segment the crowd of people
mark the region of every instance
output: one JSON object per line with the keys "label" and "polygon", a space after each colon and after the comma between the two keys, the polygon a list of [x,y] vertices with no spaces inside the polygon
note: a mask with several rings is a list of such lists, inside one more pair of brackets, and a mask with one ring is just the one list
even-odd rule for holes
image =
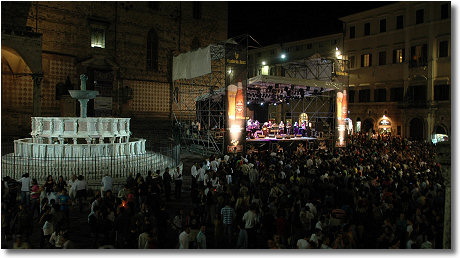
{"label": "crowd of people", "polygon": [[[442,248],[445,188],[440,165],[435,159],[435,145],[398,138],[369,139],[361,135],[353,135],[345,148],[330,149],[307,146],[291,150],[280,148],[273,150],[218,157],[212,156],[197,162],[191,167],[191,190],[182,192],[183,171],[179,168],[150,172],[144,176],[130,174],[121,188],[115,190],[113,180],[108,174],[102,178],[100,191],[91,191],[82,176],[74,177],[67,182],[61,176],[56,183],[51,176],[42,186],[26,174],[20,179],[3,178],[2,192],[2,244],[14,237],[14,248],[29,248],[32,231],[38,228],[41,234],[40,248],[71,248],[79,245],[72,240],[72,234],[86,229],[94,248],[157,248],[206,249],[210,248],[305,249],[399,249]],[[89,214],[85,226],[71,227],[69,213]],[[183,207],[171,205],[171,197],[178,201],[190,193],[191,204]]]}

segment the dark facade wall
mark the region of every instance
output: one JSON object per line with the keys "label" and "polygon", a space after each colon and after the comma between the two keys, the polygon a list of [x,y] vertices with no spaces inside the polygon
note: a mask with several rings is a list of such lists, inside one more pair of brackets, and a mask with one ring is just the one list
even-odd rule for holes
{"label": "dark facade wall", "polygon": [[[92,1],[84,2],[67,1],[63,2],[39,2],[2,3],[2,29],[6,24],[3,20],[7,19],[11,26],[28,27],[42,35],[42,51],[41,60],[44,76],[41,89],[41,102],[42,116],[60,116],[63,103],[56,98],[56,86],[65,84],[68,76],[72,87],[78,89],[80,84],[79,75],[83,73],[90,74],[100,71],[113,73],[113,80],[107,83],[111,97],[112,108],[111,115],[136,118],[168,118],[170,111],[170,99],[171,79],[172,57],[192,49],[192,41],[202,47],[225,40],[227,36],[227,2],[199,2],[200,18],[194,18],[195,2],[96,2]],[[8,102],[4,102],[3,109],[15,110],[30,117],[33,111],[31,78],[16,80],[2,76],[2,98],[12,99]],[[151,29],[155,30],[158,43],[158,67],[156,71],[147,68],[147,37]],[[91,29],[93,25],[105,27],[105,48],[91,48]],[[21,127],[30,128],[30,120],[11,117],[13,121],[2,123],[2,129],[13,133],[14,129],[7,124],[25,123]],[[123,88],[129,88],[129,96],[124,95]],[[89,88],[94,87],[93,81],[89,81]],[[22,92],[19,96],[18,91]]]}

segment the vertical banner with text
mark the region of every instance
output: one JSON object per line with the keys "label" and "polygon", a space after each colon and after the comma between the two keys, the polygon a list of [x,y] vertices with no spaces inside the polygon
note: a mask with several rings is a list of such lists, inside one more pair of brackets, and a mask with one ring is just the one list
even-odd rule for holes
{"label": "vertical banner with text", "polygon": [[239,44],[226,44],[225,47],[226,79],[226,115],[227,113],[226,120],[226,153],[236,153],[243,152],[245,144],[246,134],[245,123],[246,125],[246,98],[247,76],[247,43],[246,39]]}
{"label": "vertical banner with text", "polygon": [[346,147],[346,136],[347,138],[346,126],[345,122],[347,117],[348,112],[347,107],[347,94],[346,90],[343,90],[343,92],[337,92],[337,98],[336,96],[337,106],[337,113],[336,117],[337,121],[336,136],[337,136],[336,143],[336,147]]}

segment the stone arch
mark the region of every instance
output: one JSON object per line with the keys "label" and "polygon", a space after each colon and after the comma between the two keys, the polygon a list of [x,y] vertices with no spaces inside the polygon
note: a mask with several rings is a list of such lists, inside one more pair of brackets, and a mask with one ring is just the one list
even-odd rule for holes
{"label": "stone arch", "polygon": [[365,133],[369,132],[370,131],[374,130],[374,120],[372,118],[368,118],[364,120],[362,124],[362,132]]}
{"label": "stone arch", "polygon": [[416,140],[420,140],[424,139],[424,121],[423,119],[418,117],[413,117],[409,122],[409,137],[412,139]]}
{"label": "stone arch", "polygon": [[4,73],[13,75],[18,74],[28,74],[32,73],[32,70],[22,55],[21,55],[14,49],[7,46],[3,46],[1,47],[2,51],[1,55],[2,61],[2,74]]}
{"label": "stone arch", "polygon": [[[41,47],[37,51],[33,50],[27,51],[29,50],[12,47],[8,40],[4,40],[6,41],[2,41],[2,47],[1,45],[2,55],[2,64],[5,56],[8,61],[12,61],[11,58],[14,58],[22,60],[26,66],[30,69],[30,73],[37,74],[42,72],[42,66]],[[14,44],[16,43],[11,43]]]}

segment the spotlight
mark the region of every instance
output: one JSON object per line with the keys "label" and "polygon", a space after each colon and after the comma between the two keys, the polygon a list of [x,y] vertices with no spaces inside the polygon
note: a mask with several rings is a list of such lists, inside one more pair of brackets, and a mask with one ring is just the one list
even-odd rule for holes
{"label": "spotlight", "polygon": [[265,66],[266,64],[266,62],[264,61],[262,61],[262,65]]}
{"label": "spotlight", "polygon": [[248,105],[251,103],[248,101],[247,104]]}
{"label": "spotlight", "polygon": [[265,104],[262,102],[259,104],[262,106]]}
{"label": "spotlight", "polygon": [[281,58],[284,59],[286,58],[286,55],[285,54],[281,54]]}
{"label": "spotlight", "polygon": [[275,106],[278,104],[275,102],[274,105]]}

